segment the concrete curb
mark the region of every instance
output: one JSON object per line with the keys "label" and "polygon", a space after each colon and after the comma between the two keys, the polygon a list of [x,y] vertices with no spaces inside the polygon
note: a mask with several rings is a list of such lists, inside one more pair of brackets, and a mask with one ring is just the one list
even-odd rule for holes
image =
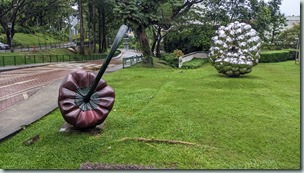
{"label": "concrete curb", "polygon": [[34,64],[24,65],[12,66],[0,67],[0,72],[9,71],[19,69],[31,68],[36,67],[46,66],[50,64],[51,63],[44,63],[42,64]]}

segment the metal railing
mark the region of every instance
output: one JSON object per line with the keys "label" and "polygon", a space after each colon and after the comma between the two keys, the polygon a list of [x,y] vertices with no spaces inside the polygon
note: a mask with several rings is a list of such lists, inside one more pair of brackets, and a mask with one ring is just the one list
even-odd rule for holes
{"label": "metal railing", "polygon": [[[33,51],[46,50],[56,48],[63,48],[76,47],[76,43],[70,42],[66,43],[40,43],[36,45],[30,45],[14,46],[13,48],[14,52],[26,52]],[[11,52],[11,49],[7,49],[3,50],[0,49],[0,52],[7,53]]]}
{"label": "metal railing", "polygon": [[98,60],[103,59],[105,58],[100,55],[78,55],[74,54],[76,55],[31,55],[11,56],[1,56],[0,54],[0,67],[9,66],[23,65],[30,64],[44,63],[61,62],[79,61]]}
{"label": "metal railing", "polygon": [[137,63],[142,61],[143,60],[143,56],[142,55],[140,56],[134,56],[126,58],[123,58],[122,60],[123,64],[123,68],[131,66]]}

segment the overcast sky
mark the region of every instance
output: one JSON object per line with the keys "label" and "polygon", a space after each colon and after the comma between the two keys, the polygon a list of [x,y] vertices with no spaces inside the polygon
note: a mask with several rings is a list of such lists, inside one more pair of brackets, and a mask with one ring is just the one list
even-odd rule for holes
{"label": "overcast sky", "polygon": [[282,5],[280,6],[281,12],[285,14],[285,16],[289,16],[293,15],[298,16],[300,15],[300,0],[282,0]]}
{"label": "overcast sky", "polygon": [[[290,16],[294,15],[296,16],[300,16],[300,2],[301,0],[282,0],[282,3],[280,7],[281,12],[285,14],[285,16]],[[270,0],[263,0],[267,2]],[[304,0],[302,0],[302,2],[304,1]]]}

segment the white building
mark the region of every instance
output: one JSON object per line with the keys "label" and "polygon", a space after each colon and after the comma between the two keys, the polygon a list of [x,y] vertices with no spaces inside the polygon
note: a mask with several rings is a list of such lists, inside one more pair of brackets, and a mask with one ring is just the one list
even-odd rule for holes
{"label": "white building", "polygon": [[283,29],[288,29],[292,27],[294,25],[292,24],[296,24],[300,23],[300,16],[296,16],[292,15],[294,16],[286,16],[286,22],[287,26]]}

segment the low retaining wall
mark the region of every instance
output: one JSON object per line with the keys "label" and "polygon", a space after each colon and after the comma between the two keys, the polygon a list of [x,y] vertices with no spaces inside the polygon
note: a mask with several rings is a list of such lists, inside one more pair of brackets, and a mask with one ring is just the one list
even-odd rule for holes
{"label": "low retaining wall", "polygon": [[194,57],[197,58],[208,58],[208,56],[207,52],[200,51],[202,52],[195,52],[184,55],[180,57],[179,58],[179,68],[181,68],[183,64],[184,63],[188,61],[191,61]]}

